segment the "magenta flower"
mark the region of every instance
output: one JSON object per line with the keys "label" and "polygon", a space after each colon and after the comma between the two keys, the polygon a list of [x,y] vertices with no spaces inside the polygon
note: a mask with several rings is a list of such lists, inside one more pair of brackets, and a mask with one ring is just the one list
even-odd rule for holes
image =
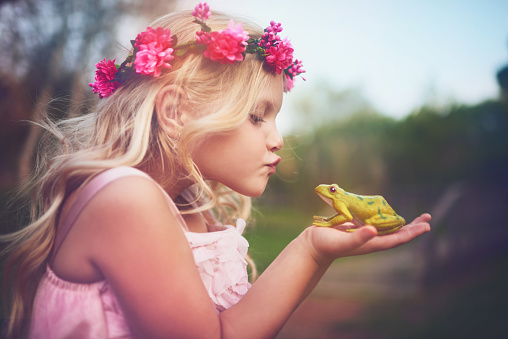
{"label": "magenta flower", "polygon": [[201,33],[197,34],[196,39],[197,43],[206,45],[206,49],[203,54],[206,57],[214,61],[218,61],[222,64],[230,63],[233,64],[237,61],[243,60],[243,54],[245,51],[247,44],[248,36],[248,32],[244,31],[241,23],[237,23],[236,27],[232,19],[229,23],[228,28],[222,31],[214,31],[210,33]]}
{"label": "magenta flower", "polygon": [[260,38],[249,38],[248,32],[244,31],[242,23],[235,24],[231,19],[227,28],[221,31],[214,31],[204,22],[211,17],[210,8],[206,2],[197,4],[192,12],[192,16],[196,18],[192,22],[201,26],[201,30],[196,33],[194,41],[188,41],[177,45],[176,38],[172,37],[170,29],[148,27],[145,31],[138,34],[133,42],[133,51],[120,66],[115,65],[113,61],[104,59],[96,65],[97,69],[94,83],[88,84],[101,99],[110,95],[134,74],[148,75],[159,78],[163,70],[172,68],[170,62],[175,56],[182,57],[189,51],[194,52],[203,51],[203,56],[223,64],[233,64],[244,59],[246,53],[256,55],[258,59],[263,60],[274,73],[284,75],[284,83],[285,91],[289,91],[294,85],[295,77],[305,72],[301,61],[297,60],[293,61],[293,47],[287,38],[283,40],[278,34],[283,30],[281,23],[271,21]]}
{"label": "magenta flower", "polygon": [[163,68],[171,68],[171,65],[167,61],[173,60],[173,56],[171,54],[173,50],[169,49],[165,51],[159,51],[150,47],[147,49],[139,51],[136,55],[135,64],[135,69],[137,73],[142,74],[152,75],[155,77],[159,77]]}
{"label": "magenta flower", "polygon": [[197,31],[196,34],[195,40],[197,44],[208,45],[211,41],[211,34],[203,31]]}
{"label": "magenta flower", "polygon": [[270,23],[270,27],[269,25],[266,29],[267,32],[274,32],[272,33],[276,34],[282,31],[284,29],[281,27],[281,23],[276,23],[276,22],[272,20]]}
{"label": "magenta flower", "polygon": [[288,39],[283,39],[285,40],[280,41],[275,45],[265,50],[266,55],[267,53],[265,60],[270,66],[277,74],[281,74],[283,70],[287,69],[289,67],[293,64],[293,49],[291,44]]}
{"label": "magenta flower", "polygon": [[142,32],[138,34],[135,40],[134,46],[139,48],[143,45],[154,43],[157,45],[157,48],[164,49],[162,50],[172,47],[172,43],[173,39],[171,37],[171,33],[169,29],[164,29],[161,27],[157,27],[155,30],[151,27],[147,27],[146,31]]}
{"label": "magenta flower", "polygon": [[281,39],[277,34],[283,30],[281,26],[281,23],[276,23],[275,21],[271,21],[269,26],[265,29],[264,33],[259,42],[258,45],[259,46],[266,49],[278,43]]}
{"label": "magenta flower", "polygon": [[303,73],[307,72],[302,68],[303,66],[302,62],[297,59],[296,59],[293,65],[289,68],[288,68],[287,72],[293,77],[297,76],[302,73]]}
{"label": "magenta flower", "polygon": [[197,5],[192,13],[192,15],[203,22],[207,20],[210,16],[211,14],[210,9],[206,2],[204,3],[200,3]]}
{"label": "magenta flower", "polygon": [[155,29],[148,27],[146,31],[139,34],[136,38],[134,46],[140,49],[137,51],[134,63],[136,73],[152,75],[155,77],[159,77],[163,68],[171,68],[169,61],[174,58],[173,53],[171,33],[169,29],[163,29],[161,26]]}
{"label": "magenta flower", "polygon": [[284,78],[284,92],[289,92],[294,86],[294,81],[290,76],[286,74]]}
{"label": "magenta flower", "polygon": [[265,32],[261,38],[258,44],[260,47],[267,49],[270,47],[275,45],[281,40],[280,36],[276,35],[276,33],[270,32]]}
{"label": "magenta flower", "polygon": [[104,60],[96,64],[95,81],[94,83],[89,83],[89,86],[92,87],[94,93],[98,93],[100,99],[107,97],[113,94],[116,90],[121,84],[117,81],[113,81],[116,75],[117,71],[115,64],[116,59],[112,60],[108,60],[104,59]]}

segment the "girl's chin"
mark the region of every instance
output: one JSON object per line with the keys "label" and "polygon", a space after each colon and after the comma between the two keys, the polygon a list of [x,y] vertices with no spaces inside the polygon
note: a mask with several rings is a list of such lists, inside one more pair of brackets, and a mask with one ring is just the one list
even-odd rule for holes
{"label": "girl's chin", "polygon": [[261,196],[264,192],[266,188],[266,184],[264,185],[261,186],[263,187],[251,188],[243,190],[234,190],[237,191],[239,193],[248,197],[255,198]]}
{"label": "girl's chin", "polygon": [[254,198],[258,197],[263,194],[267,186],[269,177],[264,178],[258,178],[249,180],[245,180],[241,182],[230,182],[226,183],[221,181],[220,182],[232,190],[242,195],[249,197]]}

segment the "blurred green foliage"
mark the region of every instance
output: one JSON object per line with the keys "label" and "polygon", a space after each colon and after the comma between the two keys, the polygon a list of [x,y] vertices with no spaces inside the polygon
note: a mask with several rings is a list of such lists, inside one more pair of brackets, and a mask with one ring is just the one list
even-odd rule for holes
{"label": "blurred green foliage", "polygon": [[249,241],[250,247],[249,251],[255,262],[257,268],[261,273],[287,245],[302,232],[304,228],[312,223],[312,216],[307,215],[291,207],[277,206],[272,207],[264,207],[260,209],[256,209],[253,214],[253,219],[246,232],[246,237]]}
{"label": "blurred green foliage", "polygon": [[314,187],[321,183],[336,183],[347,190],[363,194],[391,194],[397,191],[416,189],[436,194],[453,182],[487,183],[492,182],[507,185],[508,157],[508,108],[499,101],[487,101],[474,106],[458,105],[438,109],[425,106],[400,121],[372,112],[359,112],[336,122],[324,124],[305,135],[298,137],[288,136],[282,154],[283,160],[278,169],[278,175],[270,180],[267,201],[275,200],[280,204],[294,206],[299,209],[314,210],[319,202],[309,203]]}
{"label": "blurred green foliage", "polygon": [[[460,268],[462,260],[480,258],[502,251],[503,243],[508,237],[503,211],[508,201],[508,106],[500,101],[492,100],[475,105],[453,105],[447,108],[423,107],[401,120],[397,120],[369,111],[356,113],[332,123],[326,123],[299,137],[287,137],[286,147],[281,151],[283,159],[278,169],[278,175],[272,178],[264,195],[257,202],[262,213],[264,206],[268,208],[270,226],[261,226],[262,230],[276,228],[287,223],[283,220],[294,220],[294,227],[300,229],[311,224],[313,215],[318,214],[326,205],[314,192],[314,188],[320,183],[335,183],[349,191],[361,194],[383,194],[395,209],[409,221],[424,212],[431,212],[434,216],[433,222],[434,229],[426,246],[427,256],[438,263],[428,263],[426,275],[429,282],[439,275],[454,271],[449,267]],[[445,247],[453,253],[441,258],[437,247]],[[274,207],[280,208],[281,220],[277,220],[272,217]],[[289,236],[281,243],[287,243],[294,233],[283,231]]]}
{"label": "blurred green foliage", "polygon": [[508,268],[508,255],[503,255],[485,263],[481,269],[472,271],[456,280],[443,284],[424,294],[418,295],[408,299],[385,298],[377,301],[368,303],[364,316],[349,321],[334,324],[334,331],[340,338],[342,333],[369,333],[369,336],[358,336],[362,338],[393,339],[416,339],[433,338],[437,339],[460,338],[502,338],[508,331],[506,304],[508,293],[505,282],[508,277],[508,271],[500,268]]}
{"label": "blurred green foliage", "polygon": [[359,333],[361,338],[468,338],[481,337],[496,338],[508,330],[505,319],[508,314],[503,307],[508,296],[504,283],[508,269],[508,230],[504,213],[508,200],[508,106],[501,101],[491,100],[475,105],[452,105],[446,108],[424,106],[399,121],[370,111],[360,111],[333,122],[327,122],[301,136],[287,136],[278,175],[272,178],[266,192],[257,202],[262,217],[258,217],[255,229],[248,234],[252,254],[260,269],[264,269],[291,240],[312,222],[312,215],[319,214],[326,205],[314,192],[314,187],[321,183],[337,183],[348,191],[364,194],[383,194],[398,212],[409,220],[424,212],[433,213],[432,232],[405,247],[424,264],[417,274],[421,288],[418,294],[400,299],[387,295],[381,299],[360,301],[367,311],[354,321],[337,323],[334,332],[338,336]]}

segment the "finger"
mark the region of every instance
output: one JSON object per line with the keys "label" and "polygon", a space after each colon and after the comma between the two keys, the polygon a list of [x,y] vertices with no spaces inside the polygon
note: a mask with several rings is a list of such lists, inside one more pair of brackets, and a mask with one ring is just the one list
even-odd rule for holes
{"label": "finger", "polygon": [[416,218],[414,220],[412,223],[429,222],[431,219],[432,218],[430,214],[428,213],[423,213],[423,214]]}
{"label": "finger", "polygon": [[[368,242],[377,235],[377,231],[374,227],[370,226],[365,226],[358,229],[352,233],[337,232],[333,234],[331,232],[330,234],[328,245],[323,248],[325,248],[324,253],[335,258],[345,256],[347,256],[347,253],[353,252],[364,246]],[[332,229],[326,229],[329,230],[334,230]]]}
{"label": "finger", "polygon": [[414,222],[402,228],[398,232],[385,236],[388,241],[382,244],[388,248],[396,247],[400,245],[404,244],[429,231],[430,231],[430,225],[426,222]]}
{"label": "finger", "polygon": [[354,227],[357,225],[352,222],[345,222],[339,225],[336,226]]}
{"label": "finger", "polygon": [[415,222],[414,222],[406,227],[402,228],[401,231],[403,231],[407,232],[407,238],[410,240],[424,233],[429,232],[431,228],[429,223],[425,221],[416,222],[416,219]]}
{"label": "finger", "polygon": [[356,248],[360,247],[370,240],[376,236],[377,236],[378,232],[376,228],[372,226],[367,226],[362,227],[358,229],[353,233],[353,237],[352,242],[355,246],[351,248]]}
{"label": "finger", "polygon": [[425,222],[421,222],[417,223],[413,222],[394,233],[377,237],[367,242],[363,245],[357,248],[350,253],[350,255],[364,254],[369,253],[381,251],[396,247],[406,243],[423,234],[430,230],[430,225]]}

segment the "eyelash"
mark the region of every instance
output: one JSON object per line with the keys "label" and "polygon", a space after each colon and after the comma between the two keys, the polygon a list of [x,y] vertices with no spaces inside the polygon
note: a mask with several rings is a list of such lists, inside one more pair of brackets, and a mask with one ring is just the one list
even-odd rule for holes
{"label": "eyelash", "polygon": [[257,124],[261,122],[262,122],[266,121],[261,117],[254,114],[250,114],[249,116],[251,121],[253,124]]}

